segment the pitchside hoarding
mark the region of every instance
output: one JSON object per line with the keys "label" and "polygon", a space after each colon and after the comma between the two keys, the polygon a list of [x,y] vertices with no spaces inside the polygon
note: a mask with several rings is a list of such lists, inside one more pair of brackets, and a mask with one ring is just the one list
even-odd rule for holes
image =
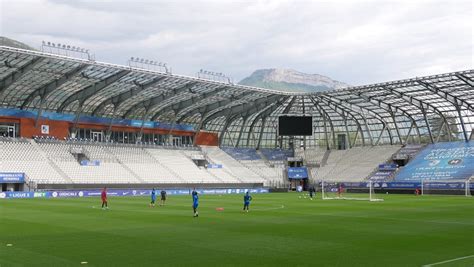
{"label": "pitchside hoarding", "polygon": [[[100,197],[102,191],[98,190],[63,190],[59,191],[30,192],[0,192],[0,199],[13,198],[60,198],[93,197]],[[269,190],[265,188],[254,188],[252,189],[244,188],[238,189],[197,189],[196,191],[200,194],[242,194],[248,191],[253,194],[262,193],[269,193]],[[138,189],[116,190],[111,189],[107,191],[108,196],[148,196],[151,194],[151,190],[147,189]],[[186,189],[171,189],[166,191],[168,195],[190,195],[192,190]]]}
{"label": "pitchside hoarding", "polygon": [[429,145],[423,150],[403,168],[400,170],[395,179],[397,181],[410,181],[433,180],[466,180],[474,175],[474,142],[450,142],[448,143],[439,143]]}

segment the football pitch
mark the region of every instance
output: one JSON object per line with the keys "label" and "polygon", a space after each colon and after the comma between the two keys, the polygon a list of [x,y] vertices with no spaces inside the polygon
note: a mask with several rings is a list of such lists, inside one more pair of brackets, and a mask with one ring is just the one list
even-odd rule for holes
{"label": "football pitch", "polygon": [[382,195],[385,201],[375,202],[344,200],[327,200],[302,198],[296,193],[254,194],[249,213],[242,213],[243,195],[200,195],[199,218],[192,218],[191,196],[169,196],[166,206],[149,208],[149,197],[109,197],[109,211],[100,210],[100,198],[42,199],[4,199],[0,201],[0,266],[175,266],[412,266],[474,266],[474,198],[455,196]]}

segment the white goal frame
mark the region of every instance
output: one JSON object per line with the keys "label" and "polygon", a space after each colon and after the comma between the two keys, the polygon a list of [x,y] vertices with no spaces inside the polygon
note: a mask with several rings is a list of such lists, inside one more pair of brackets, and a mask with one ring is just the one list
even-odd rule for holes
{"label": "white goal frame", "polygon": [[[328,197],[326,194],[325,189],[325,185],[326,181],[322,181],[321,184],[321,195],[323,200],[355,200],[366,201],[377,202],[384,201],[384,199],[375,197],[374,189],[373,185],[373,181],[366,181],[360,183],[367,183],[369,191],[368,193],[368,197],[347,197],[343,196],[339,197]],[[350,183],[352,182],[347,182]]]}
{"label": "white goal frame", "polygon": [[[464,181],[458,181],[441,180],[435,181],[437,180],[431,181],[433,180],[424,180],[426,179],[421,180],[421,194],[422,196],[427,195],[431,195],[427,193],[426,192],[425,183],[445,183],[443,182],[450,183],[456,183],[454,182],[462,183],[464,182],[464,196],[467,197],[472,197],[470,188],[471,182],[472,177]],[[448,195],[450,194],[446,194],[444,195]]]}

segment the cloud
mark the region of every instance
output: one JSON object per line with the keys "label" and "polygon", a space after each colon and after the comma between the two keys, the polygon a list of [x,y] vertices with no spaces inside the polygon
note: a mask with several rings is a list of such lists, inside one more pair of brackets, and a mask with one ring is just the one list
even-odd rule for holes
{"label": "cloud", "polygon": [[257,1],[153,1],[149,0],[131,1],[111,1],[21,0],[13,1],[1,0],[0,27],[1,34],[37,47],[44,40],[71,44],[88,48],[94,51],[98,60],[120,64],[124,64],[129,57],[136,56],[170,63],[175,73],[193,75],[201,68],[223,72],[239,80],[258,68],[290,68],[309,73],[320,73],[341,81],[356,85],[473,68],[473,10],[471,1]]}

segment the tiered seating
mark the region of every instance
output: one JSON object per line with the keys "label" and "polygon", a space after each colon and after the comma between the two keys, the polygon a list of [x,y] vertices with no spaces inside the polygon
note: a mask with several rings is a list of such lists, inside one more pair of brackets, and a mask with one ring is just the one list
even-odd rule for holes
{"label": "tiered seating", "polygon": [[100,160],[100,166],[81,166],[70,152],[70,146],[68,143],[60,142],[55,143],[40,143],[39,145],[43,151],[47,154],[48,158],[52,160],[74,183],[140,183],[140,180],[122,166],[112,154],[106,151],[104,147],[96,145],[84,145],[84,150],[91,161],[92,160]]}
{"label": "tiered seating", "polygon": [[225,147],[221,149],[250,170],[266,180],[267,183],[271,181],[283,181],[283,168],[279,167],[272,167],[268,166],[265,162],[257,153],[255,149],[249,148],[241,148]]}
{"label": "tiered seating", "polygon": [[326,148],[316,147],[313,147],[309,148],[304,149],[306,150],[300,149],[296,149],[295,152],[295,157],[305,159],[306,163],[309,165],[317,165],[321,164],[323,158],[326,151]]}
{"label": "tiered seating", "polygon": [[405,159],[409,160],[416,156],[416,154],[422,150],[425,146],[426,145],[416,144],[408,144],[404,146],[396,153],[395,158]]}
{"label": "tiered seating", "polygon": [[[218,180],[209,173],[203,169],[198,168],[188,157],[179,150],[152,149],[146,149],[149,154],[153,156],[153,158],[169,169],[183,181],[187,183],[216,183],[221,181]],[[232,180],[225,182],[233,182]]]}
{"label": "tiered seating", "polygon": [[245,161],[240,161],[240,162],[252,171],[254,172],[265,179],[267,183],[273,181],[282,181],[284,180],[283,171],[284,169],[284,165],[277,165],[273,167],[268,166],[263,160],[243,160]]}
{"label": "tiered seating", "polygon": [[204,153],[210,161],[214,163],[223,165],[223,169],[207,169],[215,175],[221,178],[228,179],[233,179],[237,181],[254,183],[263,182],[264,180],[262,177],[255,173],[250,170],[241,163],[233,158],[218,147],[209,147],[203,146],[202,149]]}
{"label": "tiered seating", "polygon": [[143,180],[144,182],[149,183],[177,183],[182,182],[176,176],[158,162],[152,156],[148,154],[146,150],[140,147],[126,146],[109,146],[105,148],[120,161],[124,165]]}
{"label": "tiered seating", "polygon": [[294,156],[293,151],[289,150],[279,149],[265,149],[265,148],[260,150],[262,153],[269,161],[282,162],[286,161],[288,157],[292,157]]}
{"label": "tiered seating", "polygon": [[248,148],[243,148],[225,147],[220,148],[225,152],[233,157],[234,159],[239,160],[257,160],[261,159],[259,155],[256,153],[256,149]]}
{"label": "tiered seating", "polygon": [[346,150],[337,150],[331,151],[326,165],[319,168],[310,168],[313,180],[342,181],[363,181],[368,175],[372,173],[379,163],[384,162],[391,158],[394,153],[399,150],[400,147],[396,146],[376,146],[372,147],[357,147]]}
{"label": "tiered seating", "polygon": [[49,163],[48,159],[38,152],[34,146],[28,140],[22,140],[0,139],[0,171],[5,172],[24,172],[29,178],[37,183],[55,183],[59,184],[67,182],[61,174],[56,171]]}

